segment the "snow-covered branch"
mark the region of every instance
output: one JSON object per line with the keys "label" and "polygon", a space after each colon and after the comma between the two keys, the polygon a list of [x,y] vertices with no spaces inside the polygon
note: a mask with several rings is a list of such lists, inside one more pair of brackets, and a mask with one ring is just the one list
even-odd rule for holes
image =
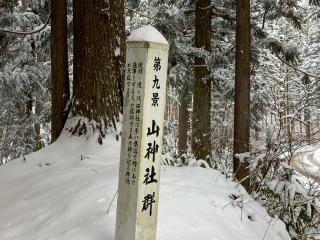
{"label": "snow-covered branch", "polygon": [[11,34],[24,35],[28,35],[37,33],[41,31],[46,28],[47,24],[48,25],[51,18],[51,14],[50,13],[45,23],[41,26],[36,27],[34,30],[25,32],[20,32],[20,31],[4,29],[0,29],[0,32],[5,33]]}

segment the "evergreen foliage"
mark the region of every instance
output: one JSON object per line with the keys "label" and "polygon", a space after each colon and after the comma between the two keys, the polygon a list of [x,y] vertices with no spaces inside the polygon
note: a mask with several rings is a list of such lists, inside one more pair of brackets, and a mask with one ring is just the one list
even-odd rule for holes
{"label": "evergreen foliage", "polygon": [[[49,122],[49,114],[50,104],[47,104],[49,84],[49,77],[50,66],[48,62],[48,46],[49,40],[50,28],[48,25],[43,31],[30,35],[16,35],[1,33],[0,42],[1,40],[0,75],[0,126],[2,133],[0,136],[0,159],[2,163],[28,153],[35,148],[36,140],[36,134],[34,130],[35,124],[43,124],[42,138],[44,142],[48,142],[48,133],[46,127]],[[46,21],[48,12],[46,9],[47,1],[28,1],[27,9],[23,10],[18,1],[5,1],[4,6],[1,6],[0,23],[1,28],[20,31],[28,31],[40,26]],[[36,114],[34,108],[36,103],[42,105],[42,111]]]}
{"label": "evergreen foliage", "polygon": [[[296,173],[290,165],[292,158],[300,147],[319,144],[320,100],[320,17],[320,0],[252,0],[251,5],[251,106],[250,171],[254,189],[252,196],[263,204],[271,215],[278,216],[284,221],[293,239],[304,239],[300,236],[308,236],[319,230],[319,200],[319,190],[315,184],[301,184],[296,179]],[[170,46],[167,100],[168,106],[165,127],[163,164],[178,166],[188,165],[217,168],[228,177],[233,177],[232,168],[235,79],[236,19],[236,0],[216,0],[208,7],[212,20],[211,52],[195,47],[195,14],[196,0],[127,0],[125,6],[126,34],[143,25],[152,24],[168,39]],[[1,31],[4,29],[22,32],[31,31],[45,24],[49,15],[49,0],[28,0],[26,10],[22,6],[19,0],[3,0],[0,4],[0,164],[44,147],[50,142],[51,85],[49,47],[50,37],[50,24],[46,25],[43,30],[33,34],[12,34]],[[192,101],[195,58],[203,58],[211,80],[211,156],[196,163],[191,147],[192,137]],[[187,151],[182,153],[178,150],[179,126],[179,108],[186,105],[183,101],[187,99]],[[73,2],[68,0],[68,35],[69,63],[71,86],[73,78]],[[116,125],[118,116],[105,124]],[[36,131],[41,124],[40,137]],[[95,125],[86,118],[85,123]]]}

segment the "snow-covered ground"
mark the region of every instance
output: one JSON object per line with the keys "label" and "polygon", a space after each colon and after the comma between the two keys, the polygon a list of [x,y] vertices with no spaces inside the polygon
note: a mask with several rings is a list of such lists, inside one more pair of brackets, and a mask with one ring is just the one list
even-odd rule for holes
{"label": "snow-covered ground", "polygon": [[[62,137],[55,143],[38,152],[31,154],[0,167],[0,240],[114,240],[116,201],[111,202],[117,190],[118,168],[120,145],[110,134],[102,146],[98,145],[94,136],[89,139],[71,137],[64,133]],[[286,240],[290,238],[282,222],[278,219],[270,218],[262,207],[251,199],[244,190],[235,183],[231,182],[218,172],[211,169],[184,167],[177,168],[164,166],[161,172],[160,199],[157,236],[157,240],[257,240]]]}

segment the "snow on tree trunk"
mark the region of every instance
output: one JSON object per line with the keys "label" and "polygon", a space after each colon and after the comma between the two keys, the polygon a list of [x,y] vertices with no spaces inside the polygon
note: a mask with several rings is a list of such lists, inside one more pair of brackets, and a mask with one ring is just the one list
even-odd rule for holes
{"label": "snow on tree trunk", "polygon": [[74,117],[80,117],[71,130],[74,134],[82,135],[86,134],[89,126],[88,124],[91,120],[92,128],[99,128],[103,138],[105,127],[111,127],[116,128],[116,123],[119,119],[119,115],[122,111],[123,93],[123,82],[125,47],[124,8],[124,2],[121,0],[108,0],[110,1],[101,0],[93,1],[79,0],[74,2],[74,71],[72,113]]}
{"label": "snow on tree trunk", "polygon": [[[205,59],[202,57],[196,57],[195,60],[195,70],[194,68],[195,77],[193,85],[193,104],[192,127],[192,151],[196,158],[197,159],[206,159],[206,157],[211,155],[211,135],[210,120],[211,98],[211,81]],[[210,10],[211,0],[199,0],[196,2],[195,29],[195,48],[204,48],[206,51],[211,52],[211,17]]]}

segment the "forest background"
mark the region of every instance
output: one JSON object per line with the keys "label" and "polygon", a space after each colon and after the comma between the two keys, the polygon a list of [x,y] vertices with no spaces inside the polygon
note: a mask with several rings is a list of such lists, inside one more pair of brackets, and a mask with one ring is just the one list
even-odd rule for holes
{"label": "forest background", "polygon": [[[179,166],[197,164],[218,169],[229,177],[236,177],[252,195],[266,207],[271,215],[279,215],[286,225],[293,238],[317,231],[320,219],[317,209],[319,196],[318,178],[302,186],[305,191],[295,190],[292,198],[287,195],[289,186],[303,185],[292,178],[293,172],[291,161],[297,150],[307,145],[317,146],[319,139],[320,97],[320,12],[318,0],[305,1],[293,0],[260,0],[242,1],[242,8],[234,1],[207,1],[160,0],[152,1],[135,0],[125,1],[98,1],[96,7],[79,0],[74,6],[70,0],[51,3],[45,0],[28,0],[14,1],[0,0],[0,164],[4,164],[14,159],[45,147],[57,138],[68,118],[72,123],[68,130],[72,135],[86,135],[99,130],[98,145],[109,131],[121,132],[117,125],[121,118],[122,106],[122,89],[124,76],[125,38],[134,29],[147,24],[153,25],[169,40],[170,49],[163,164]],[[281,188],[276,184],[271,188],[269,182],[287,183]],[[240,61],[242,53],[246,55],[246,61]],[[90,50],[88,55],[80,49]],[[246,48],[245,54],[238,50]],[[247,7],[247,12],[238,11]],[[81,15],[85,8],[88,14]]]}

